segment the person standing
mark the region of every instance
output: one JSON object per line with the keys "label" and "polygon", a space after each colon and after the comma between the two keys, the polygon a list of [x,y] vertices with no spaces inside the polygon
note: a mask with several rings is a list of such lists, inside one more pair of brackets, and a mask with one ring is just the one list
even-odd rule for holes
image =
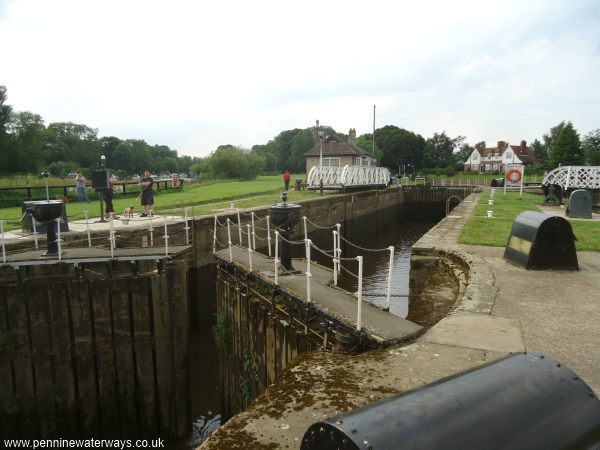
{"label": "person standing", "polygon": [[107,219],[111,220],[114,219],[118,219],[119,217],[115,215],[114,211],[113,200],[114,187],[113,183],[110,179],[108,189],[104,191],[104,198],[106,205],[105,211],[107,215]]}
{"label": "person standing", "polygon": [[283,173],[283,178],[285,186],[285,191],[288,191],[289,189],[289,185],[291,177],[289,170],[285,170],[284,175]]}
{"label": "person standing", "polygon": [[76,181],[76,189],[78,201],[83,202],[90,203],[90,201],[87,193],[86,184],[86,177],[83,175],[81,170],[78,170],[75,177]]}
{"label": "person standing", "polygon": [[152,214],[154,202],[153,191],[152,187],[153,185],[153,180],[148,170],[145,170],[144,175],[139,184],[141,186],[142,190],[140,194],[141,200],[141,204],[144,208],[144,213],[141,214],[141,217],[146,217]]}

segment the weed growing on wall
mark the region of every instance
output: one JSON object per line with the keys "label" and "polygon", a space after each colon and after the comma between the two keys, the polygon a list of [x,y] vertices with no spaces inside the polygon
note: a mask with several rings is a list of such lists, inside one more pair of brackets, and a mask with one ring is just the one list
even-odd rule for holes
{"label": "weed growing on wall", "polygon": [[242,373],[240,379],[240,384],[241,396],[243,403],[244,407],[247,407],[251,399],[251,392],[252,382],[258,380],[258,367],[252,356],[250,352],[246,351],[244,353],[243,360]]}
{"label": "weed growing on wall", "polygon": [[214,340],[218,347],[226,350],[230,348],[231,342],[231,321],[229,313],[227,309],[221,311],[216,314],[216,323],[213,327],[212,331]]}

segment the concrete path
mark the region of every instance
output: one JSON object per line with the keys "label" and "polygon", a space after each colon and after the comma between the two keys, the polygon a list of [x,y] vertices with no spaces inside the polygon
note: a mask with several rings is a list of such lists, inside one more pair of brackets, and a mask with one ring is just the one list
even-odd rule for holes
{"label": "concrete path", "polygon": [[[600,252],[577,252],[580,271],[550,270],[528,270],[510,263],[503,259],[504,248],[466,245],[457,244],[464,224],[472,214],[478,195],[473,195],[473,203],[461,205],[465,218],[443,221],[414,245],[413,251],[426,253],[429,249],[434,250],[444,249],[462,254],[471,260],[471,271],[468,288],[461,302],[449,317],[443,319],[420,339],[425,342],[441,342],[444,338],[448,344],[471,348],[488,348],[486,343],[491,340],[497,351],[519,351],[515,337],[520,335],[520,349],[544,353],[562,362],[583,378],[596,394],[600,394],[600,304]],[[499,334],[492,326],[483,335],[479,335],[482,326],[490,320],[505,323],[505,331]],[[563,208],[549,207],[558,216]]]}
{"label": "concrete path", "polygon": [[598,395],[600,388],[600,253],[578,252],[580,271],[528,271],[503,260],[504,248],[461,245],[457,242],[463,227],[472,214],[479,194],[474,194],[414,245],[413,252],[421,254],[455,254],[467,261],[470,267],[469,283],[460,301],[449,316],[443,319],[412,344],[352,357],[321,352],[305,355],[245,411],[232,419],[199,448],[205,449],[278,448],[299,449],[303,434],[312,423],[434,381],[514,352],[526,351],[539,352],[557,359],[578,374]]}

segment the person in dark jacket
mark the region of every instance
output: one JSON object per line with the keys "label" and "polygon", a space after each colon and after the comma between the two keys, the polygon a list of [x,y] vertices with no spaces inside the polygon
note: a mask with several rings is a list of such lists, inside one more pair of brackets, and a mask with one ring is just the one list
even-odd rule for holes
{"label": "person in dark jacket", "polygon": [[144,171],[144,176],[141,180],[139,184],[142,189],[140,194],[141,200],[141,204],[144,208],[144,212],[139,216],[146,217],[152,214],[154,202],[153,191],[152,187],[153,185],[153,180],[148,170]]}

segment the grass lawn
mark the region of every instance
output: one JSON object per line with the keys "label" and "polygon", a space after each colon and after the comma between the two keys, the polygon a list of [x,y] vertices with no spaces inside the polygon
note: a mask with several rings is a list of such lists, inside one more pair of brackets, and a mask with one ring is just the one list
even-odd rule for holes
{"label": "grass lawn", "polygon": [[[490,193],[483,193],[474,211],[474,215],[464,228],[459,240],[460,243],[478,245],[497,246],[502,247],[506,246],[514,220],[522,212],[527,210],[540,211],[539,205],[543,203],[544,196],[530,193],[523,193],[521,200],[518,193],[508,192],[504,197],[501,191],[494,195],[494,206],[489,206]],[[600,251],[600,221],[574,219],[570,220],[574,233],[577,238],[576,247],[577,251]],[[494,218],[487,218],[487,210],[494,210]]]}
{"label": "grass lawn", "polygon": [[[274,176],[262,176],[250,181],[221,181],[185,184],[182,191],[171,190],[167,191],[155,192],[155,211],[159,213],[180,209],[186,206],[193,206],[193,214],[198,215],[211,214],[230,207],[230,203],[234,202],[236,208],[248,208],[263,205],[269,205],[280,202],[280,196],[283,189],[283,182],[280,175]],[[100,213],[99,200],[88,203],[71,202],[67,206],[67,213],[70,220],[80,220],[84,218],[84,211],[87,210],[89,217],[99,217]],[[136,194],[124,196],[115,195],[113,202],[117,215],[121,214],[123,209],[134,205],[136,214],[144,211]],[[22,214],[20,207],[10,207],[0,209],[0,220],[6,220],[5,230],[20,228],[19,220]],[[293,191],[294,174],[292,180],[289,196],[290,202],[318,196],[318,192],[310,191]]]}

